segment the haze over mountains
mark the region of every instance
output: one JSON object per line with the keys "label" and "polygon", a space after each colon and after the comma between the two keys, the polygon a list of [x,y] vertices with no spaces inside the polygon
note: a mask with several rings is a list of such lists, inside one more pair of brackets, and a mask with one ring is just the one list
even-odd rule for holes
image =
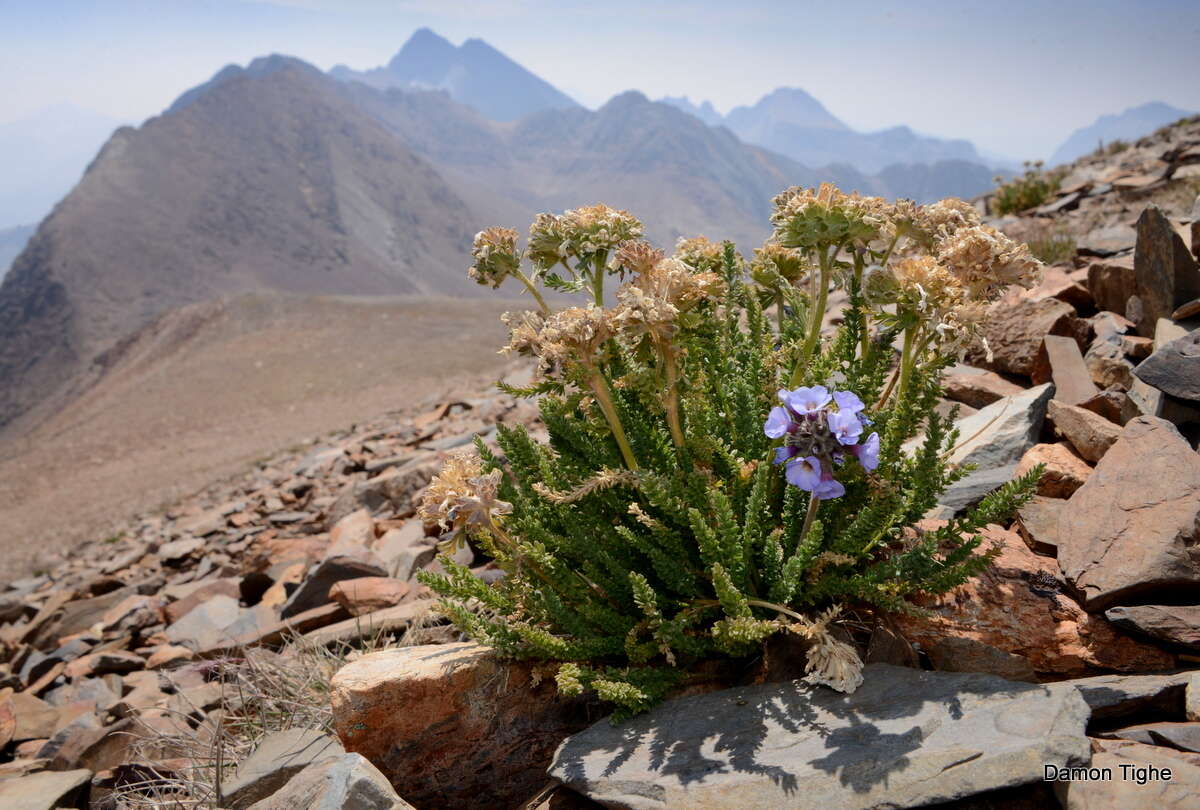
{"label": "haze over mountains", "polygon": [[1068,163],[1094,151],[1100,146],[1119,140],[1135,140],[1159,128],[1194,114],[1161,102],[1152,102],[1125,110],[1123,113],[1102,116],[1089,126],[1076,130],[1056,150],[1047,163],[1052,166]]}
{"label": "haze over mountains", "polygon": [[[425,29],[416,33],[386,67],[359,73],[339,66],[328,74],[292,57],[273,56],[218,71],[212,79],[184,93],[160,116],[113,133],[73,190],[42,221],[0,285],[0,432],[41,418],[99,381],[162,313],[198,303],[252,294],[470,297],[487,293],[464,278],[472,234],[490,223],[523,228],[535,213],[604,201],[642,216],[650,239],[667,247],[683,235],[735,239],[746,252],[766,237],[771,197],[788,186],[831,181],[848,190],[926,200],[949,195],[969,197],[991,186],[991,174],[969,143],[921,137],[904,128],[868,134],[853,132],[804,91],[782,89],[715,122],[712,105],[685,112],[686,102],[657,103],[636,92],[621,93],[596,111],[586,109],[478,39],[456,47]],[[864,172],[834,154],[853,154],[881,171]],[[899,154],[919,155],[925,161],[887,161]]]}

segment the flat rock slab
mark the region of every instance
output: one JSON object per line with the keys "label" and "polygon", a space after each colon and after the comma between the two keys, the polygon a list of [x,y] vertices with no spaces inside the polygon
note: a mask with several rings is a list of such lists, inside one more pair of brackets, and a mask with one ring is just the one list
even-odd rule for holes
{"label": "flat rock slab", "polygon": [[1105,616],[1113,623],[1123,628],[1135,631],[1159,640],[1200,650],[1200,606],[1183,606],[1139,605],[1141,606],[1115,607],[1106,611]]}
{"label": "flat rock slab", "polygon": [[15,778],[0,780],[0,806],[7,810],[50,810],[54,808],[71,806],[72,800],[91,779],[92,771],[84,769],[61,771],[44,771]]}
{"label": "flat rock slab", "polygon": [[383,775],[366,759],[356,754],[344,754],[311,764],[289,781],[280,791],[249,806],[250,810],[412,810],[412,806],[397,795]]}
{"label": "flat rock slab", "polygon": [[1090,709],[1078,691],[1011,682],[989,675],[929,672],[873,663],[866,667],[864,684],[852,695],[790,682],[735,689],[674,700],[615,727],[605,719],[565,741],[556,754],[550,774],[607,807],[643,810],[670,808],[838,808],[844,810],[908,807],[956,800],[982,792],[1042,780],[1044,764],[1086,764],[1091,752],[1084,732]]}
{"label": "flat rock slab", "polygon": [[245,761],[240,763],[233,778],[223,785],[222,806],[240,810],[277,792],[295,775],[311,764],[344,753],[340,742],[319,730],[296,728],[269,734]]}
{"label": "flat rock slab", "polygon": [[1161,347],[1134,369],[1134,373],[1140,380],[1169,395],[1192,401],[1200,401],[1200,330],[1196,330]]}

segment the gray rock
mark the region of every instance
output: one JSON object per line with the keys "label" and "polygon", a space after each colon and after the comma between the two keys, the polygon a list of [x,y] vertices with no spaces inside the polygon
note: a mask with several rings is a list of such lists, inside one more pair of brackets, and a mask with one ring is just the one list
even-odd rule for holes
{"label": "gray rock", "polygon": [[411,520],[399,528],[390,530],[381,537],[375,550],[376,555],[382,560],[390,576],[407,582],[417,571],[432,562],[438,552],[434,540],[425,536],[424,528],[419,520]]}
{"label": "gray rock", "polygon": [[1140,302],[1140,307],[1131,307],[1125,314],[1134,322],[1140,335],[1149,337],[1154,335],[1156,324],[1160,318],[1168,318],[1178,306],[1200,296],[1200,271],[1184,243],[1170,222],[1156,205],[1149,205],[1142,213],[1137,222],[1137,238],[1134,259],[1136,297]]}
{"label": "gray rock", "polygon": [[1200,722],[1155,722],[1125,728],[1112,732],[1112,736],[1153,745],[1164,745],[1190,752],[1200,752]]}
{"label": "gray rock", "polygon": [[248,758],[239,765],[233,778],[223,785],[222,807],[240,810],[277,792],[295,775],[311,764],[345,753],[337,740],[321,731],[309,729],[292,729],[267,735]]}
{"label": "gray rock", "polygon": [[361,577],[387,577],[388,573],[381,561],[368,551],[355,554],[337,555],[325,559],[313,566],[301,584],[286,602],[281,611],[281,618],[286,619],[297,614],[330,602],[329,593],[331,587],[338,582]]}
{"label": "gray rock", "polygon": [[974,464],[976,469],[946,490],[938,500],[941,505],[957,511],[978,501],[989,492],[1010,481],[1023,454],[1035,443],[1040,432],[1047,405],[1054,392],[1052,383],[1030,389],[1019,395],[1004,398],[957,422],[961,444],[950,457],[953,464]]}
{"label": "gray rock", "polygon": [[1146,635],[1159,640],[1200,650],[1200,606],[1177,606],[1142,605],[1114,607],[1105,612],[1105,618],[1123,628]]}
{"label": "gray rock", "polygon": [[1196,330],[1161,347],[1134,369],[1134,373],[1140,380],[1169,395],[1192,401],[1200,401],[1200,330]]}
{"label": "gray rock", "polygon": [[340,492],[328,515],[328,525],[333,526],[342,518],[360,508],[366,508],[374,515],[389,509],[402,514],[411,513],[413,495],[426,486],[432,478],[440,469],[441,463],[434,453],[421,453],[399,467],[394,467],[368,480],[348,485]]}
{"label": "gray rock", "polygon": [[1185,687],[1184,704],[1184,715],[1187,720],[1192,721],[1200,721],[1200,670],[1189,673]]}
{"label": "gray rock", "polygon": [[990,675],[926,672],[883,664],[870,664],[861,687],[851,696],[794,682],[749,687],[678,699],[616,726],[604,720],[565,741],[556,754],[550,774],[607,807],[643,810],[681,807],[726,808],[898,808],[953,801],[982,792],[1042,780],[1044,764],[1075,765],[1087,763],[1090,751],[1084,732],[1089,708],[1077,691],[1010,682]]}
{"label": "gray rock", "polygon": [[226,595],[219,594],[191,610],[181,618],[166,628],[165,633],[169,641],[196,650],[205,649],[226,640],[229,636],[224,630],[240,618],[242,610],[236,600]]}
{"label": "gray rock", "polygon": [[363,810],[411,810],[412,806],[399,797],[383,775],[360,754],[345,754],[312,764],[295,776],[277,793],[249,806],[248,810]]}
{"label": "gray rock", "polygon": [[1047,686],[1052,689],[1077,690],[1089,706],[1093,720],[1107,720],[1151,712],[1170,717],[1183,717],[1185,694],[1189,681],[1189,672],[1164,675],[1103,675],[1057,682]]}
{"label": "gray rock", "polygon": [[82,788],[90,782],[92,771],[84,769],[61,771],[45,771],[15,778],[0,780],[0,806],[7,810],[49,810],[60,807],[71,807]]}

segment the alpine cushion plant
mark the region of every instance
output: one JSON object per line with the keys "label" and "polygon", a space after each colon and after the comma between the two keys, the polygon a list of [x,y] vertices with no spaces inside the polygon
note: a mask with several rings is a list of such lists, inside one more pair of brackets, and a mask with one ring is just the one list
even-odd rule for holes
{"label": "alpine cushion plant", "polygon": [[[990,559],[977,530],[1008,515],[1031,494],[1038,470],[991,493],[973,510],[930,532],[914,528],[946,486],[966,473],[946,461],[956,439],[950,419],[935,414],[941,372],[972,340],[986,304],[1013,284],[1031,284],[1039,266],[1022,247],[980,223],[973,207],[954,199],[927,206],[848,195],[828,186],[788,190],[775,199],[773,237],[746,263],[729,243],[684,239],[671,257],[640,240],[642,225],[632,215],[600,205],[536,218],[524,252],[511,230],[491,229],[476,237],[473,278],[496,288],[512,275],[532,294],[538,309],[506,317],[512,337],[505,351],[537,358],[539,380],[514,394],[538,397],[550,443],[538,444],[520,427],[499,427],[497,454],[478,441],[474,452],[453,458],[428,489],[419,513],[461,541],[471,539],[503,568],[507,577],[490,586],[447,558],[444,573],[422,573],[420,579],[441,596],[440,607],[466,634],[505,655],[550,661],[563,694],[593,691],[624,715],[646,709],[715,659],[752,659],[773,633],[795,633],[809,643],[806,678],[848,692],[860,683],[862,665],[853,647],[833,634],[837,620],[871,611],[914,611],[912,596],[945,592],[982,570]],[[538,287],[586,296],[579,305],[553,310]],[[831,290],[843,291],[848,300],[836,330],[825,329]],[[603,290],[609,276],[624,280],[609,307]],[[915,452],[903,447],[921,433]]]}

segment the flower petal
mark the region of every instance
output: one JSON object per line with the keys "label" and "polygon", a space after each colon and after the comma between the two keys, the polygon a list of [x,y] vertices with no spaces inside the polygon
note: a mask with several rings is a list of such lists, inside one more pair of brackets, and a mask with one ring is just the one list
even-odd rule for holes
{"label": "flower petal", "polygon": [[764,431],[765,435],[771,438],[781,438],[786,434],[791,424],[791,420],[790,416],[785,408],[779,406],[772,408],[764,425]]}
{"label": "flower petal", "polygon": [[813,456],[792,459],[788,464],[785,471],[786,480],[791,484],[803,490],[812,492],[820,483],[821,473],[821,467],[819,459]]}
{"label": "flower petal", "polygon": [[832,397],[841,412],[857,413],[864,410],[865,406],[859,397],[852,391],[834,391]]}

